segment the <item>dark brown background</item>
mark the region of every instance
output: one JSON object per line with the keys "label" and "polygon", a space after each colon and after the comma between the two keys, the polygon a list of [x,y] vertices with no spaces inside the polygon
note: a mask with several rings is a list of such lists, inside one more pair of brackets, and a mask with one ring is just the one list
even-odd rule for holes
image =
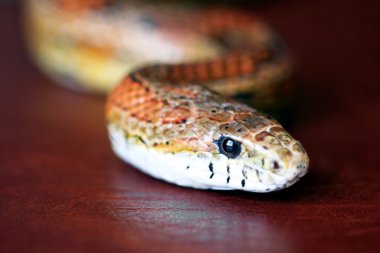
{"label": "dark brown background", "polygon": [[310,173],[291,189],[271,194],[200,191],[172,186],[144,175],[118,160],[111,152],[103,123],[103,110],[104,98],[75,93],[54,85],[31,64],[24,51],[20,33],[20,10],[18,5],[9,1],[0,5],[0,123],[0,252],[7,252],[263,252],[380,252],[380,199],[379,142],[380,138],[379,89],[380,80],[379,47],[379,4],[362,1],[261,1],[256,11],[276,28],[288,42],[299,64],[299,77],[303,88],[294,113],[297,117],[288,130],[303,143],[311,157]]}

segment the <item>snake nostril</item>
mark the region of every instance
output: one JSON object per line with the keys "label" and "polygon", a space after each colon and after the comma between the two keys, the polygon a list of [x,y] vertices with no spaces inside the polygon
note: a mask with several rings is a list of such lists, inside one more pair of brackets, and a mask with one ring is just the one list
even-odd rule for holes
{"label": "snake nostril", "polygon": [[284,173],[284,168],[287,166],[281,162],[277,160],[275,160],[271,162],[271,169],[269,169],[273,172],[271,173],[280,174]]}

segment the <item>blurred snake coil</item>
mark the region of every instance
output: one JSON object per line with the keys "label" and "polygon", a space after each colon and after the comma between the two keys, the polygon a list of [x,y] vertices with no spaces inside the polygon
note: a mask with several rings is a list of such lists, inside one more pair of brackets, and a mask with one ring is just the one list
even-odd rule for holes
{"label": "blurred snake coil", "polygon": [[104,93],[109,92],[105,111],[107,128],[112,147],[117,156],[145,173],[162,180],[182,186],[200,189],[237,190],[256,192],[271,192],[291,186],[307,173],[309,160],[306,150],[275,119],[245,104],[236,101],[235,97],[244,97],[259,107],[274,105],[283,97],[292,74],[292,63],[283,42],[261,19],[248,12],[226,8],[199,8],[188,5],[150,4],[144,1],[68,0],[31,0],[25,2],[25,22],[28,46],[37,65],[60,84],[76,89]]}

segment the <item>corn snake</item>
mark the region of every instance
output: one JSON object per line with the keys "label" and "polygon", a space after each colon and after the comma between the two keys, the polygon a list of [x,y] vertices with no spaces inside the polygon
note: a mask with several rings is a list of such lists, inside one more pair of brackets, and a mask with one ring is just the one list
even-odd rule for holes
{"label": "corn snake", "polygon": [[[91,9],[91,19],[87,23],[82,20],[62,28],[70,37],[82,42],[90,37],[105,48],[111,43],[117,53],[128,43],[130,51],[151,49],[152,61],[147,63],[142,61],[132,67],[126,72],[130,72],[110,93],[106,107],[106,123],[113,149],[119,157],[149,175],[178,185],[202,189],[239,190],[258,192],[268,192],[285,188],[293,184],[308,171],[309,159],[301,144],[290,136],[276,120],[251,107],[235,101],[231,97],[241,94],[253,93],[258,98],[270,100],[292,72],[291,61],[281,39],[260,19],[244,12],[225,9],[188,10],[127,5],[130,15],[122,14],[124,10],[111,10],[110,14],[104,13],[105,3],[110,1],[76,1],[60,0],[61,7],[79,15]],[[97,31],[110,28],[98,24],[85,32],[83,27],[90,27],[96,15],[102,20],[101,24],[116,27],[113,33],[98,37]],[[178,43],[186,56],[176,58],[172,61],[159,60],[157,55],[178,55]],[[175,46],[168,49],[162,39],[174,41]],[[128,29],[135,32],[123,34]],[[129,59],[139,58],[131,54]],[[71,23],[73,14],[68,14]],[[104,19],[107,15],[112,17]]]}

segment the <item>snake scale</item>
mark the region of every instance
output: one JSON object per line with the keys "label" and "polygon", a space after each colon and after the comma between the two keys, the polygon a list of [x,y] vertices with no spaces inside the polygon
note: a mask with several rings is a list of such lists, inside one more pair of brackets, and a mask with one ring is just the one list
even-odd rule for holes
{"label": "snake scale", "polygon": [[[291,186],[307,173],[309,162],[308,156],[301,144],[296,140],[273,118],[249,106],[236,101],[232,97],[241,94],[252,94],[268,98],[279,89],[292,72],[291,62],[286,49],[280,39],[264,22],[249,13],[223,8],[187,10],[172,10],[134,7],[131,5],[129,14],[122,21],[121,29],[113,29],[120,38],[125,30],[133,30],[135,36],[126,35],[122,41],[138,51],[139,46],[151,49],[152,59],[154,54],[165,53],[165,46],[148,36],[154,34],[161,38],[170,38],[180,44],[186,44],[186,52],[200,52],[208,56],[183,59],[188,63],[164,63],[154,59],[152,64],[142,64],[134,68],[109,94],[105,110],[106,124],[113,149],[117,156],[149,175],[162,180],[182,186],[200,189],[237,190],[256,192],[270,192]],[[97,46],[110,41],[107,36],[99,36],[96,31],[100,32],[105,26],[98,26],[86,33],[82,32],[80,28],[86,22],[82,21],[62,30],[83,41],[92,36],[96,38]],[[96,12],[114,1],[94,0],[80,1],[56,0],[62,4],[61,8],[81,9],[92,8]],[[142,34],[149,34],[145,37],[141,36],[137,44],[132,41]],[[203,47],[210,41],[217,42],[210,47]],[[116,23],[115,11],[111,11],[112,20]],[[70,14],[70,21],[77,18]]]}

